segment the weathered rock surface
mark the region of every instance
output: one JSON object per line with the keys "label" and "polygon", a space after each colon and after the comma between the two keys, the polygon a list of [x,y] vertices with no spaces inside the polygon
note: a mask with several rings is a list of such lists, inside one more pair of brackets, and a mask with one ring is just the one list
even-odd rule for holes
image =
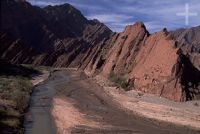
{"label": "weathered rock surface", "polygon": [[[200,71],[196,67],[194,63],[199,63],[198,60],[199,60],[198,53],[191,53],[187,56],[182,47],[178,47],[179,42],[175,41],[171,36],[169,32],[165,29],[159,32],[150,35],[143,24],[140,22],[138,22],[133,25],[129,26],[128,25],[122,33],[115,34],[110,40],[110,49],[106,53],[104,63],[101,68],[100,75],[107,77],[111,74],[117,77],[123,77],[130,81],[131,80],[134,85],[134,89],[149,93],[152,93],[162,97],[178,101],[182,101],[195,99],[199,99],[200,87]],[[191,55],[195,57],[191,58]]]}
{"label": "weathered rock surface", "polygon": [[159,32],[151,35],[145,40],[144,44],[141,48],[141,49],[135,59],[135,63],[136,65],[133,69],[131,73],[131,78],[132,76],[135,80],[135,88],[137,88],[145,92],[149,92],[152,93],[172,99],[177,100],[181,100],[181,95],[180,97],[181,91],[180,86],[175,87],[175,85],[173,81],[174,77],[172,75],[172,69],[177,60],[178,55],[176,53],[177,50],[174,47],[175,43],[174,41],[167,38],[168,33],[164,30],[163,30]]}
{"label": "weathered rock surface", "polygon": [[123,32],[116,35],[118,37],[114,37],[115,40],[113,42],[113,47],[110,49],[106,58],[107,60],[105,65],[103,68],[103,73],[107,75],[113,72],[116,74],[126,74],[130,72],[128,71],[131,71],[134,65],[134,61],[135,57],[139,51],[141,46],[143,45],[144,41],[149,35],[143,23],[139,22],[138,22],[133,25],[127,26]]}
{"label": "weathered rock surface", "polygon": [[182,95],[182,89],[180,84],[176,84],[175,77],[172,73],[172,69],[174,65],[177,61],[178,55],[176,54],[177,50],[175,47],[175,41],[168,38],[168,33],[165,29],[157,33],[150,35],[146,29],[143,23],[138,22],[133,25],[127,26],[123,32],[118,34],[113,44],[113,46],[108,52],[105,63],[102,68],[102,74],[109,77],[110,74],[113,73],[117,75],[134,81],[134,89],[138,90],[159,95],[167,98],[179,101],[183,100]]}

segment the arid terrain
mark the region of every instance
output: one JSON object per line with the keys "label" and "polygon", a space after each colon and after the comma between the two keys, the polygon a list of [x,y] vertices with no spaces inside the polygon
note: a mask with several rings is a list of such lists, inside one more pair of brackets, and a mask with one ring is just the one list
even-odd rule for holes
{"label": "arid terrain", "polygon": [[[127,94],[122,90],[116,89],[116,87],[103,87],[96,83],[94,79],[87,77],[83,72],[77,71],[74,69],[63,69],[65,70],[55,71],[48,80],[38,86],[34,89],[33,102],[30,107],[31,111],[29,116],[32,120],[25,128],[25,133],[33,132],[38,133],[52,133],[56,130],[59,134],[72,133],[113,133],[129,134],[136,133],[164,133],[194,133],[194,134],[199,132],[199,115],[195,113],[199,111],[199,107],[192,104],[185,103],[176,108],[176,103],[151,96],[145,97],[141,96],[136,93]],[[56,128],[52,127],[49,121],[49,114],[52,114],[53,117],[51,121],[55,121]],[[185,105],[192,110],[187,112]],[[173,121],[169,118],[175,116],[176,116]],[[168,120],[162,121],[162,118],[168,118]],[[186,112],[180,112],[185,110]],[[156,115],[158,117],[152,117]],[[186,123],[192,123],[189,125]],[[183,119],[180,123],[179,121]]]}
{"label": "arid terrain", "polygon": [[136,20],[132,23],[128,25],[120,32],[114,32],[103,23],[96,19],[91,20],[86,17],[76,8],[68,3],[51,6],[34,6],[25,0],[1,0],[0,41],[0,133],[25,133],[30,134],[79,133],[100,134],[104,133],[111,134],[142,133],[153,134],[157,133],[162,134],[172,133],[185,134],[200,133],[200,42],[199,38],[200,32],[200,26],[177,29],[170,31],[166,28],[161,29],[156,32],[150,33],[144,22]]}

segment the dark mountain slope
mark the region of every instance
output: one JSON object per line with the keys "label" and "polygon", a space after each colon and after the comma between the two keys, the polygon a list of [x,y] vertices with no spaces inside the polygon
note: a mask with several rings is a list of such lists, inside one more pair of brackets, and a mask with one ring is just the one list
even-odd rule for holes
{"label": "dark mountain slope", "polygon": [[[21,59],[17,62],[15,56],[18,53],[6,52],[3,53],[8,53],[6,56],[1,53],[1,57],[11,61],[16,61],[15,63],[34,63],[38,65],[63,66],[69,66],[73,60],[73,66],[78,66],[82,60],[83,56],[81,55],[90,50],[94,48],[103,40],[109,37],[113,33],[110,29],[103,24],[96,20],[88,20],[82,15],[80,11],[68,4],[57,6],[50,6],[43,8],[35,7],[26,2],[17,2],[13,0],[1,0],[1,26],[0,31],[2,35],[6,34],[13,40],[20,40],[27,47],[34,50],[37,54],[37,55],[29,53],[30,55],[34,55],[34,60],[25,60]],[[1,48],[6,45],[7,49],[13,42],[5,44],[1,44]],[[20,50],[16,51],[20,53]],[[60,63],[58,62],[63,61]]]}
{"label": "dark mountain slope", "polygon": [[178,47],[180,47],[184,52],[184,53],[189,55],[190,57],[191,62],[195,65],[195,67],[199,69],[200,71],[200,26],[196,26],[198,27],[194,27],[189,29],[180,29],[173,31],[170,33],[173,39],[177,41]]}
{"label": "dark mountain slope", "polygon": [[196,26],[198,27],[194,27],[189,29],[179,29],[171,32],[172,37],[177,41],[179,42],[179,44],[183,47],[187,47],[185,48],[189,50],[186,51],[192,52],[196,52],[200,53],[200,26]]}
{"label": "dark mountain slope", "polygon": [[9,34],[12,38],[17,39],[23,40],[24,43],[28,46],[32,47],[36,50],[40,52],[42,52],[54,49],[54,42],[57,39],[51,31],[49,31],[47,27],[45,18],[43,17],[41,9],[31,6],[29,3],[25,2],[17,2],[13,0],[2,0],[1,3],[1,32]]}

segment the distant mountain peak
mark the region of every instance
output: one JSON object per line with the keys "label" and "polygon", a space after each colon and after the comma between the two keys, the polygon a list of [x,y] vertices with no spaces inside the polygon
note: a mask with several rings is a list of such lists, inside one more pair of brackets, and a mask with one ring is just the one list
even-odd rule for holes
{"label": "distant mountain peak", "polygon": [[14,0],[17,2],[26,2],[26,0]]}

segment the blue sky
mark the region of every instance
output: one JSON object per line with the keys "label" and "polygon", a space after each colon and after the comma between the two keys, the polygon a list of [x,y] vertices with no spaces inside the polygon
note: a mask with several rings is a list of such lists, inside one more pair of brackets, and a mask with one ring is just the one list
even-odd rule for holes
{"label": "blue sky", "polygon": [[[112,30],[117,32],[121,32],[127,24],[128,25],[133,24],[137,21],[142,21],[150,32],[155,32],[160,30],[165,27],[169,30],[173,30],[179,28],[186,28],[200,25],[200,0],[26,0],[35,5],[39,5],[37,6],[43,7],[49,5],[57,5],[67,3],[69,3],[81,11],[83,15],[90,19],[97,19],[106,24]],[[189,25],[185,25],[185,16],[177,16],[177,13],[185,12],[185,5],[187,2],[189,5],[189,12],[197,13],[197,16],[189,16]]]}

